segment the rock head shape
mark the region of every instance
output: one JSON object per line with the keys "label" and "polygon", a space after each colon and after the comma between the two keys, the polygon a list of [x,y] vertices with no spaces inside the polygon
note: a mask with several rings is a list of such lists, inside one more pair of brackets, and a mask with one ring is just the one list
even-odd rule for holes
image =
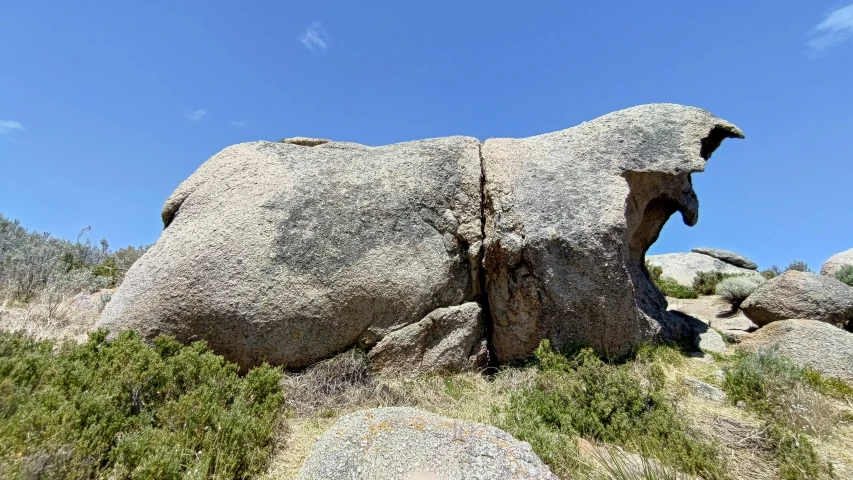
{"label": "rock head shape", "polygon": [[[416,337],[443,344],[442,350],[477,355],[482,339],[455,334],[464,345],[448,344],[434,334],[388,336],[410,324],[433,325],[437,310],[477,302],[482,310],[484,333],[498,362],[528,356],[543,338],[558,347],[579,342],[607,352],[623,352],[658,335],[678,337],[682,325],[667,314],[665,299],[653,286],[644,267],[644,256],[670,215],[678,211],[689,226],[698,219],[698,203],[689,174],[703,170],[708,157],[726,137],[743,137],[735,126],[698,108],[656,103],[622,110],[566,130],[524,139],[491,139],[482,144],[471,137],[447,137],[375,147],[313,139],[246,143],[228,147],[207,161],[168,198],[162,212],[164,230],[158,242],[130,269],[97,325],[114,331],[132,328],[147,338],[168,333],[183,341],[206,339],[213,349],[246,368],[264,361],[298,369],[356,344],[369,349],[386,337],[385,352],[403,351]],[[406,339],[399,349],[387,344],[397,338]],[[447,332],[469,331],[441,323]]]}

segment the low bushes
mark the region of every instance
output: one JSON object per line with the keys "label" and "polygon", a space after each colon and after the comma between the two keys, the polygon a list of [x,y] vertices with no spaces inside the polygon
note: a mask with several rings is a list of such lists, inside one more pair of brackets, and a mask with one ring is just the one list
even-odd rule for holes
{"label": "low bushes", "polygon": [[715,287],[715,293],[721,296],[732,305],[732,312],[736,312],[740,307],[741,303],[759,286],[767,280],[761,276],[753,275],[751,276],[735,276],[722,279]]}
{"label": "low bushes", "polygon": [[836,278],[849,286],[853,287],[853,265],[844,265],[835,275]]}
{"label": "low bushes", "polygon": [[693,299],[698,298],[697,293],[689,287],[680,284],[674,279],[667,277],[662,277],[663,268],[646,262],[646,268],[650,278],[657,288],[666,296],[681,299]]}
{"label": "low bushes", "polygon": [[739,353],[725,370],[723,388],[733,402],[742,402],[751,410],[762,416],[767,424],[766,429],[778,462],[780,473],[785,480],[803,480],[831,476],[831,468],[820,460],[808,435],[828,435],[839,420],[838,414],[819,392],[845,397],[851,393],[846,385],[828,381],[812,370],[801,367],[786,359],[773,350],[765,350],[752,353]]}
{"label": "low bushes", "polygon": [[153,347],[146,346],[134,333],[124,333],[107,342],[105,332],[98,331],[85,344],[39,342],[19,334],[0,332],[0,478],[55,478],[222,479],[245,478],[262,470],[268,459],[270,440],[282,400],[280,371],[265,365],[239,377],[237,366],[212,353],[202,341],[185,347],[167,336],[156,339]]}
{"label": "low bushes", "polygon": [[[550,344],[546,339],[535,352],[539,370],[533,387],[513,392],[507,404],[498,408],[499,427],[530,443],[536,452],[559,474],[569,475],[576,463],[576,437],[580,436],[627,447],[656,458],[664,465],[671,465],[684,472],[712,479],[725,477],[724,465],[714,445],[699,438],[689,431],[686,423],[677,413],[673,402],[664,392],[665,377],[660,364],[654,361],[639,361],[632,364],[615,364],[604,361],[587,348],[567,356],[552,351]],[[644,355],[653,359],[655,355]]]}

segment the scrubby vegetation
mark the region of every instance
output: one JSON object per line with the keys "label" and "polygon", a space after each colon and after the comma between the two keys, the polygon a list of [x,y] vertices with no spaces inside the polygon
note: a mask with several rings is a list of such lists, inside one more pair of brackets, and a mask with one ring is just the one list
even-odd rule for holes
{"label": "scrubby vegetation", "polygon": [[680,284],[674,279],[667,277],[662,277],[663,271],[662,267],[651,264],[647,262],[645,266],[653,283],[663,294],[669,297],[681,299],[693,299],[698,298],[698,294],[691,288]]}
{"label": "scrubby vegetation", "polygon": [[785,270],[788,271],[813,272],[812,271],[806,262],[795,260],[788,265]]}
{"label": "scrubby vegetation", "polygon": [[853,265],[844,265],[835,275],[836,278],[849,286],[853,287]]}
{"label": "scrubby vegetation", "polygon": [[108,342],[104,332],[93,333],[86,344],[38,342],[19,334],[0,332],[0,478],[68,479],[72,478],[197,479],[226,479],[247,478],[262,471],[267,464],[272,436],[282,398],[279,370],[264,365],[239,377],[237,367],[211,352],[202,341],[185,347],[168,337],[158,338],[150,348],[133,333],[125,333]]}
{"label": "scrubby vegetation", "polygon": [[513,393],[507,405],[499,409],[500,427],[529,442],[545,461],[566,478],[575,464],[564,456],[571,452],[578,436],[625,447],[654,457],[664,465],[670,465],[685,473],[696,474],[708,479],[725,478],[725,466],[713,443],[702,439],[689,430],[688,425],[677,413],[674,402],[665,392],[665,375],[660,365],[648,353],[634,364],[617,364],[604,361],[587,348],[567,356],[553,352],[547,339],[536,350],[539,372],[533,387]]}
{"label": "scrubby vegetation", "polygon": [[744,300],[757,288],[766,281],[763,276],[751,275],[749,276],[734,276],[722,279],[716,286],[715,293],[721,296],[732,305],[732,312],[737,312]]}
{"label": "scrubby vegetation", "polygon": [[717,271],[711,272],[697,272],[696,276],[693,283],[693,288],[699,295],[712,295],[716,293],[716,288],[719,283],[725,279],[735,277],[741,276],[744,274],[730,273],[724,273]]}
{"label": "scrubby vegetation", "polygon": [[128,268],[143,254],[147,247],[127,247],[113,252],[106,239],[102,239],[97,246],[84,236],[89,230],[89,226],[81,232],[75,242],[56,238],[47,233],[28,231],[16,220],[10,220],[0,214],[0,302],[27,303],[37,300],[57,304],[69,296],[84,291],[92,291],[117,286]]}
{"label": "scrubby vegetation", "polygon": [[800,480],[831,477],[832,468],[820,459],[809,436],[828,436],[842,417],[821,393],[853,399],[853,391],[846,384],[825,379],[815,371],[795,365],[771,349],[752,353],[740,353],[734,357],[731,364],[725,371],[723,387],[733,402],[742,402],[765,420],[767,432],[779,463],[780,473],[785,480]]}

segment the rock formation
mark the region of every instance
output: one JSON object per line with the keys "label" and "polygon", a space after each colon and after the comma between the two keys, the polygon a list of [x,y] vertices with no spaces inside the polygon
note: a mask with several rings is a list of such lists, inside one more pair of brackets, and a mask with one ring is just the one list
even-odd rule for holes
{"label": "rock formation", "polygon": [[754,270],[742,268],[704,254],[692,252],[688,253],[672,253],[647,256],[647,260],[650,264],[661,267],[663,271],[662,276],[673,278],[680,284],[691,287],[696,276],[700,272],[718,272],[726,274],[747,275],[760,275]]}
{"label": "rock formation", "polygon": [[741,308],[744,314],[755,323],[762,326],[775,321],[790,319],[802,319],[822,321],[841,327],[849,326],[853,318],[853,290],[845,284],[834,278],[806,272],[790,270],[762,284],[742,303]]}
{"label": "rock formation", "polygon": [[[691,173],[702,171],[708,158],[725,138],[743,136],[735,126],[698,108],[656,103],[619,111],[563,131],[522,139],[491,139],[482,144],[469,137],[449,137],[373,147],[301,137],[277,143],[255,142],[231,146],[210,159],[176,189],[163,208],[164,231],[157,243],[131,268],[98,324],[111,330],[135,329],[148,339],[163,332],[184,341],[205,338],[216,351],[246,367],[265,361],[298,369],[356,344],[366,348],[382,345],[373,357],[405,365],[417,355],[444,367],[467,368],[482,360],[484,338],[500,363],[529,355],[545,337],[556,347],[580,342],[617,354],[658,335],[673,337],[685,334],[681,320],[667,313],[665,300],[650,281],[644,267],[645,252],[656,239],[669,216],[678,211],[689,226],[698,220],[698,201],[692,188]],[[484,336],[474,339],[470,315],[446,315],[447,311],[476,302],[482,310]]]}
{"label": "rock formation", "polygon": [[412,408],[380,408],[355,412],[341,418],[317,440],[298,475],[296,480],[339,480],[362,479],[367,480],[428,479],[466,479],[499,480],[509,479],[552,480],[557,478],[532,450],[529,444],[519,441],[504,431],[491,426],[442,417]]}
{"label": "rock formation", "polygon": [[757,270],[758,266],[756,263],[741,255],[731,251],[709,248],[694,248],[690,252],[704,254],[723,261],[732,265],[750,270]]}
{"label": "rock formation", "polygon": [[822,275],[833,276],[839,272],[844,265],[853,265],[853,248],[836,254],[831,257],[823,264],[820,272]]}
{"label": "rock formation", "polygon": [[756,350],[774,348],[781,354],[801,365],[811,367],[826,376],[836,378],[853,385],[853,334],[826,323],[812,320],[792,319],[774,322],[747,336],[738,347],[748,350]]}

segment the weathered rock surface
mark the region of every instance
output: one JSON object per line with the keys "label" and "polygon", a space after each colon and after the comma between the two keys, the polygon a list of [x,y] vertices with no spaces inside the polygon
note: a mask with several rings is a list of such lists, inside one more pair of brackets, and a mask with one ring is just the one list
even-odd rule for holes
{"label": "weathered rock surface", "polygon": [[650,255],[646,259],[650,264],[661,267],[663,271],[662,276],[673,278],[680,284],[691,287],[696,276],[699,272],[711,272],[715,271],[728,274],[761,275],[754,270],[739,267],[710,256],[698,253],[692,252],[688,253],[674,253],[654,255]]}
{"label": "weathered rock surface", "polygon": [[485,324],[481,307],[477,303],[469,302],[460,306],[437,309],[418,322],[395,331],[385,336],[369,353],[371,366],[380,370],[393,371],[445,372],[479,371],[488,366],[488,348],[485,336]]}
{"label": "weathered rock surface", "polygon": [[737,340],[759,328],[741,312],[731,314],[731,305],[718,295],[700,296],[696,299],[676,299],[667,297],[668,309],[672,311],[677,311],[697,319],[712,328],[718,331],[724,336],[731,339]]}
{"label": "weathered rock surface", "polygon": [[438,480],[469,479],[493,480],[516,479],[553,479],[557,478],[532,450],[529,444],[517,440],[505,432],[491,426],[446,418],[412,408],[382,408],[361,411],[342,417],[316,442],[297,477],[298,480],[349,480],[354,479],[389,480],[427,478]]}
{"label": "weathered rock surface", "polygon": [[853,334],[826,323],[812,320],[794,319],[774,322],[749,335],[738,346],[747,350],[755,350],[771,348],[777,348],[779,353],[802,365],[811,367],[826,376],[836,378],[853,385]]}
{"label": "weathered rock surface", "polygon": [[836,254],[829,258],[823,265],[821,269],[821,275],[833,276],[839,272],[844,265],[853,265],[853,248]]}
{"label": "weathered rock surface", "polygon": [[214,350],[245,367],[264,361],[299,369],[357,343],[370,347],[390,332],[419,321],[434,310],[468,302],[479,297],[479,256],[481,248],[480,143],[471,137],[448,137],[376,147],[299,138],[292,143],[251,142],[229,147],[207,161],[170,196],[163,209],[164,231],[155,245],[132,266],[98,324],[113,331],[132,328],[149,338],[161,333],[175,335],[179,340],[206,339]]}
{"label": "weathered rock surface", "polygon": [[695,248],[690,251],[696,253],[698,253],[710,256],[735,266],[751,270],[758,270],[758,265],[757,264],[745,257],[737,253],[725,250],[709,248]]}
{"label": "weathered rock surface", "polygon": [[833,324],[842,328],[853,319],[853,289],[833,277],[791,270],[769,280],[760,286],[742,303],[741,308],[745,315],[756,324],[763,325],[784,319],[801,319],[816,320]]}
{"label": "weathered rock surface", "polygon": [[[656,103],[615,112],[566,130],[523,139],[487,139],[482,148],[485,179],[486,234],[484,260],[486,284],[493,322],[493,348],[501,363],[530,354],[543,338],[548,338],[557,349],[569,343],[586,343],[601,351],[622,352],[658,334],[673,335],[681,326],[668,322],[665,299],[652,284],[644,268],[645,253],[672,214],[679,211],[686,225],[694,225],[698,218],[698,201],[689,175],[704,170],[706,160],[725,138],[743,136],[735,126],[700,109]],[[691,254],[736,268],[705,255]]]}
{"label": "weathered rock surface", "polygon": [[[355,344],[371,349],[392,332],[423,322],[394,337],[403,346],[426,341],[430,346],[414,353],[443,367],[458,368],[461,348],[472,337],[466,326],[437,322],[431,312],[487,299],[491,315],[485,319],[499,362],[526,356],[546,337],[556,347],[582,342],[605,352],[620,353],[651,337],[693,335],[677,317],[667,314],[665,300],[650,281],[644,267],[644,254],[670,216],[678,211],[689,226],[698,220],[698,202],[690,180],[725,138],[743,136],[735,126],[700,109],[669,104],[654,104],[622,110],[566,130],[524,139],[492,139],[482,144],[469,137],[448,137],[377,147],[299,137],[277,143],[255,142],[230,146],[207,161],[169,197],[162,212],[165,229],[157,243],[131,268],[97,325],[112,330],[135,329],[147,338],[168,333],[183,341],[206,339],[214,350],[246,367],[266,361],[297,370]],[[373,356],[380,358],[396,350],[389,339]]]}
{"label": "weathered rock surface", "polygon": [[721,389],[717,387],[692,377],[685,377],[684,382],[691,390],[696,395],[707,400],[723,403],[726,400],[727,396]]}

